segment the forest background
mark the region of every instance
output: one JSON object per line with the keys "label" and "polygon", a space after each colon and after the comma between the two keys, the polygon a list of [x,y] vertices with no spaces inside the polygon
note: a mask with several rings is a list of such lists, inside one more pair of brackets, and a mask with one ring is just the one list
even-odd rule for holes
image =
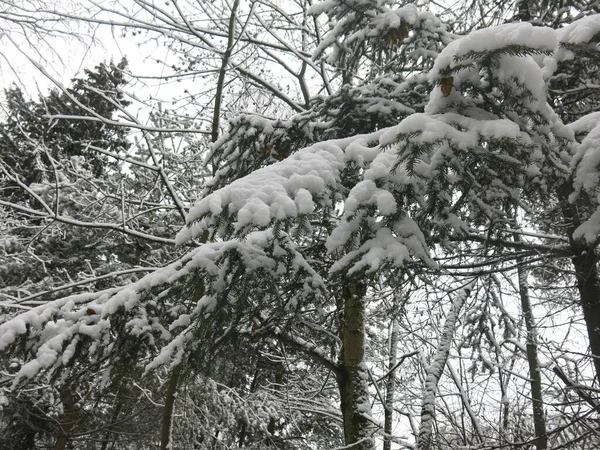
{"label": "forest background", "polygon": [[[243,448],[318,449],[595,449],[599,447],[600,291],[597,257],[600,232],[600,3],[592,0],[459,2],[446,7],[437,3],[375,0],[203,1],[1,1],[0,38],[6,80],[0,119],[0,447],[15,449]],[[69,80],[69,58],[81,57],[83,70]]]}

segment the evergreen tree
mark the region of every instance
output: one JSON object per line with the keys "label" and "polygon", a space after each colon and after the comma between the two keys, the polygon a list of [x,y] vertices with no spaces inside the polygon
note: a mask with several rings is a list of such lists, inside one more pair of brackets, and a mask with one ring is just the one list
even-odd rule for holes
{"label": "evergreen tree", "polygon": [[[101,63],[92,70],[85,69],[86,79],[77,78],[72,80],[71,86],[64,92],[55,89],[38,101],[27,100],[20,87],[14,86],[5,90],[6,110],[6,119],[0,126],[1,148],[1,161],[27,184],[55,178],[51,160],[59,161],[83,155],[94,176],[99,176],[106,172],[108,159],[104,156],[88,149],[89,144],[112,151],[125,150],[131,145],[125,138],[128,132],[126,128],[105,123],[102,119],[110,119],[121,107],[125,107],[130,103],[125,100],[121,89],[126,82],[124,71],[128,62],[124,59],[117,64],[111,63]],[[58,120],[55,116],[76,116],[86,117],[92,120]]]}
{"label": "evergreen tree", "polygon": [[[14,86],[5,91],[6,103],[6,119],[0,126],[0,165],[2,172],[2,199],[25,208],[42,208],[39,198],[67,210],[72,217],[85,208],[82,200],[91,188],[76,176],[87,178],[88,183],[95,179],[98,184],[103,184],[110,175],[110,165],[106,156],[91,150],[88,146],[95,146],[112,151],[125,151],[131,144],[126,140],[127,129],[98,121],[58,119],[54,116],[79,116],[98,119],[95,115],[110,120],[118,109],[127,105],[120,90],[126,82],[124,74],[126,59],[117,64],[99,64],[94,71],[85,70],[86,79],[72,79],[72,85],[65,93],[54,90],[38,101],[26,100],[20,88]],[[26,281],[36,283],[47,277],[56,277],[56,282],[63,279],[65,269],[73,276],[81,269],[80,258],[89,259],[93,267],[98,267],[106,254],[100,246],[91,247],[96,231],[83,229],[65,239],[60,229],[41,240],[35,240],[39,230],[48,225],[44,220],[31,217],[25,225],[12,221],[7,222],[6,239],[3,246],[6,259],[2,267],[1,288],[22,286]],[[24,247],[31,247],[35,250],[26,256],[27,264],[9,255],[22,255]],[[30,187],[40,197],[36,198],[23,189],[22,185]],[[66,192],[58,198],[56,189],[62,184]],[[39,260],[48,263],[40,270]],[[29,256],[37,254],[38,262]]]}
{"label": "evergreen tree", "polygon": [[[230,120],[230,130],[213,145],[208,161],[215,174],[189,212],[176,242],[193,248],[172,263],[125,286],[61,298],[36,307],[0,325],[0,349],[17,359],[10,375],[14,389],[38,380],[56,380],[60,389],[85,379],[90,387],[130,366],[147,377],[158,373],[165,393],[160,448],[173,447],[178,432],[200,445],[248,447],[338,445],[360,449],[374,449],[377,434],[404,447],[420,449],[536,445],[540,450],[551,444],[596,448],[598,437],[581,433],[587,417],[596,414],[597,400],[584,392],[586,383],[597,383],[600,376],[597,246],[600,227],[598,204],[600,144],[596,95],[600,15],[589,15],[554,28],[518,22],[480,28],[454,40],[439,19],[410,5],[397,7],[391,2],[333,0],[315,6],[312,14],[328,13],[332,30],[318,44],[313,55],[330,64],[339,81],[337,93],[313,100],[310,108],[288,119],[272,120],[249,114]],[[559,413],[548,420],[546,432],[539,425],[542,396],[538,374],[525,377],[530,386],[507,382],[518,363],[554,381],[551,370],[536,364],[536,327],[528,297],[527,262],[539,256],[572,264],[591,351],[576,383],[556,366],[557,377],[588,403],[588,409],[569,425],[556,422],[570,417]],[[377,386],[395,371],[393,365],[378,381],[372,371],[371,327],[389,292],[414,296],[384,313],[395,318],[394,334],[422,358],[404,386],[419,386],[423,392],[406,403],[422,419],[417,426],[410,422],[415,443],[392,437],[373,415],[373,390],[389,415],[390,407]],[[279,413],[292,403],[279,395],[306,369],[313,369],[335,378],[335,395],[328,377],[316,395],[315,410],[332,419],[321,430],[306,424],[317,412]],[[470,403],[477,401],[461,383],[497,369],[501,396],[492,414],[503,419],[501,424],[480,422]],[[192,419],[208,418],[196,434],[173,423],[179,391],[200,382],[204,389],[186,397],[186,404],[203,407]],[[499,277],[511,269],[517,276],[512,295],[519,298],[525,321],[527,359],[522,358],[519,325],[501,299],[506,289]],[[529,420],[525,403],[519,403],[512,423],[508,407],[510,387],[530,389],[535,420]],[[437,401],[448,388],[443,376],[450,378],[471,424],[457,424],[450,394]],[[457,373],[450,358],[470,349],[470,367]],[[322,405],[334,396],[341,403],[336,417]],[[519,18],[529,20],[542,9],[519,9]],[[293,434],[293,422],[311,439],[307,443]],[[521,242],[522,228],[530,229],[536,240]],[[506,346],[516,347],[507,364],[503,359]],[[560,443],[565,429],[578,434]],[[491,396],[479,400],[483,414]],[[219,422],[227,424],[222,435],[215,431]],[[305,385],[313,391],[318,383],[310,379]]]}

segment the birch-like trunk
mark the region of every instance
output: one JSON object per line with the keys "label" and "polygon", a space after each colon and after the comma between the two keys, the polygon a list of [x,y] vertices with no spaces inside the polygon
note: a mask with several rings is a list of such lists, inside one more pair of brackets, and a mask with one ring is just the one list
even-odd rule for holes
{"label": "birch-like trunk", "polygon": [[421,420],[417,442],[417,450],[430,450],[433,436],[433,427],[435,416],[435,401],[437,393],[439,381],[443,373],[449,354],[459,314],[464,304],[470,293],[473,283],[471,283],[459,291],[453,301],[444,324],[437,351],[434,355],[431,363],[426,371],[425,384],[425,388],[421,412]]}
{"label": "birch-like trunk", "polygon": [[397,347],[399,331],[399,325],[397,319],[392,319],[392,328],[390,338],[389,350],[388,377],[386,384],[386,390],[384,418],[384,441],[383,450],[391,450],[392,439],[393,407],[396,382],[395,370],[397,362]]}

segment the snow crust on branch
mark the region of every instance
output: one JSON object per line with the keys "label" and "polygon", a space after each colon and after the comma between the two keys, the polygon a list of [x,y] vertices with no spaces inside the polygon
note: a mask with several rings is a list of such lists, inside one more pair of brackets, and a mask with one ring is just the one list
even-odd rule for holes
{"label": "snow crust on branch", "polygon": [[600,122],[600,111],[592,112],[569,124],[567,126],[573,131],[574,135],[587,134],[591,132]]}
{"label": "snow crust on branch", "polygon": [[539,52],[553,52],[558,46],[558,36],[556,30],[545,27],[536,27],[529,23],[509,23],[493,27],[474,31],[465,36],[450,43],[440,54],[436,60],[429,76],[432,81],[444,76],[444,72],[459,66],[468,66],[473,60],[477,53],[498,51],[508,47],[520,47],[530,49],[534,49]]}
{"label": "snow crust on branch", "polygon": [[588,43],[595,39],[599,39],[600,27],[600,14],[593,14],[595,15],[590,15],[577,20],[562,28],[557,30],[557,33],[561,44],[577,44]]}
{"label": "snow crust on branch", "polygon": [[432,115],[426,114],[414,114],[404,120],[396,127],[391,128],[382,133],[381,144],[385,146],[392,145],[400,134],[412,135],[418,133],[414,138],[418,143],[434,143],[442,139],[450,141],[459,148],[466,149],[477,147],[482,139],[500,139],[504,138],[515,139],[519,138],[529,143],[526,133],[520,130],[519,125],[508,119],[478,119],[452,112]]}
{"label": "snow crust on branch", "polygon": [[548,79],[557,71],[559,63],[567,61],[573,60],[576,56],[573,50],[573,46],[586,45],[594,39],[598,39],[600,31],[600,14],[597,14],[584,17],[571,23],[562,29],[555,30],[558,40],[558,45],[553,54],[546,57],[543,61],[543,73],[544,79]]}
{"label": "snow crust on branch", "polygon": [[[100,360],[112,351],[116,332],[126,339],[136,338],[153,347],[158,346],[159,354],[147,364],[146,371],[165,364],[176,365],[180,362],[187,343],[203,317],[211,314],[218,306],[220,292],[228,291],[227,274],[231,264],[223,261],[234,253],[245,272],[267,271],[274,279],[281,275],[280,266],[286,262],[291,266],[284,270],[288,279],[297,274],[304,280],[304,288],[289,297],[281,309],[293,308],[305,298],[318,296],[322,286],[322,280],[310,266],[283,237],[276,244],[271,230],[250,233],[245,239],[206,244],[195,249],[176,262],[154,272],[129,285],[92,294],[83,294],[66,297],[32,309],[0,325],[0,351],[4,350],[20,336],[26,335],[35,357],[21,367],[15,378],[15,384],[24,378],[32,378],[45,368],[52,372],[69,364],[77,342],[88,338],[93,341],[88,350],[89,363]],[[174,299],[171,313],[156,318],[151,310],[168,297],[171,290],[182,282],[190,283],[191,276],[213,278],[212,284],[206,286],[206,294],[197,299],[193,308],[186,314],[181,314],[182,303],[186,298]],[[115,329],[115,316],[118,312],[126,317],[126,322],[120,330]]]}
{"label": "snow crust on branch", "polygon": [[226,214],[232,218],[235,229],[240,230],[249,226],[267,227],[273,219],[281,220],[312,212],[314,208],[313,196],[323,197],[338,185],[343,166],[343,143],[330,142],[315,145],[295,154],[281,162],[265,167],[218,190],[197,202],[189,212],[186,221],[189,225],[179,232],[176,239],[177,243],[181,244],[200,234],[213,225],[201,220],[208,215],[215,216]]}
{"label": "snow crust on branch", "polygon": [[[390,183],[394,177],[390,170],[394,164],[382,165],[382,143],[380,137],[389,135],[390,130],[383,130],[376,133],[320,143],[299,151],[285,160],[260,169],[210,194],[198,202],[190,211],[187,219],[188,225],[177,235],[177,242],[181,244],[209,230],[214,233],[219,231],[219,216],[226,216],[226,220],[231,221],[237,232],[247,228],[266,228],[276,221],[283,221],[326,208],[334,208],[345,190],[342,178],[343,172],[353,166],[363,167],[365,179],[352,188],[345,198],[343,215],[340,222],[327,241],[327,247],[330,252],[338,251],[348,242],[365,217],[356,211],[375,205],[379,216],[391,216],[398,213]],[[337,271],[354,261],[350,271],[363,269],[376,270],[385,262],[400,266],[413,255],[435,265],[429,256],[425,239],[418,226],[409,216],[404,215],[390,227],[384,227],[382,223],[371,223],[375,236],[344,257],[333,266],[332,271]],[[400,184],[411,183],[407,179]]]}

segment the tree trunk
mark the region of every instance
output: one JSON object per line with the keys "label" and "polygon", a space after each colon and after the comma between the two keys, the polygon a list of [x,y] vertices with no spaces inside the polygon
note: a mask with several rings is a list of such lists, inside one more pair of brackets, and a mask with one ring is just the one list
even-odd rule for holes
{"label": "tree trunk", "polygon": [[576,279],[588,335],[590,348],[596,375],[596,381],[600,383],[600,279],[598,273],[596,247],[581,241],[575,241],[572,234],[582,224],[578,212],[578,205],[568,202],[569,186],[564,186],[558,193],[563,204],[563,213],[565,222],[569,224],[568,235],[570,246],[573,252],[572,263],[575,269]]}
{"label": "tree trunk", "polygon": [[21,448],[23,450],[35,450],[35,443],[36,431],[32,429],[28,430],[25,439]]}
{"label": "tree trunk", "polygon": [[105,435],[102,441],[101,446],[101,450],[107,450],[110,441],[111,435],[111,426],[116,423],[122,407],[123,406],[123,402],[119,400],[121,391],[120,388],[115,397],[116,404],[112,416],[111,414],[111,419],[109,425],[106,430]]}
{"label": "tree trunk", "polygon": [[597,270],[597,258],[594,249],[588,248],[586,249],[576,249],[576,255],[572,260],[576,274],[578,288],[580,295],[584,318],[586,324],[590,346],[591,354],[595,368],[597,382],[600,382],[600,282]]}
{"label": "tree trunk", "polygon": [[355,450],[370,450],[374,449],[374,443],[369,433],[370,423],[370,406],[368,390],[368,372],[364,361],[365,343],[365,299],[366,287],[354,281],[345,279],[342,292],[343,300],[343,317],[341,331],[342,342],[341,359],[336,372],[340,394],[344,431],[345,444]]}
{"label": "tree trunk", "polygon": [[430,450],[432,446],[433,432],[433,424],[435,416],[435,400],[437,393],[437,387],[444,370],[448,357],[460,311],[470,293],[473,283],[470,283],[458,293],[453,301],[447,316],[439,342],[438,348],[434,355],[431,363],[426,371],[425,387],[421,412],[421,420],[417,442],[417,450]]}
{"label": "tree trunk", "polygon": [[[267,428],[267,432],[270,434],[267,438],[266,446],[275,446],[275,436],[277,420],[277,417],[271,415]],[[280,362],[276,364],[277,366],[274,383],[275,381],[274,390],[280,390],[284,382],[284,376],[285,366]]]}
{"label": "tree trunk", "polygon": [[160,450],[164,450],[173,449],[172,442],[172,423],[175,399],[181,371],[181,364],[173,369],[173,372],[167,386],[165,397],[165,403],[163,411],[163,415],[161,431],[161,441]]}
{"label": "tree trunk", "polygon": [[79,416],[79,409],[75,398],[75,394],[68,387],[61,391],[61,400],[63,404],[64,412],[59,424],[58,434],[53,450],[65,450],[68,442],[69,436],[77,421]]}
{"label": "tree trunk", "polygon": [[[536,450],[543,450],[547,449],[548,440],[545,423],[544,406],[542,394],[541,376],[538,358],[538,353],[536,329],[535,322],[531,306],[526,269],[521,265],[524,263],[523,258],[517,258],[518,281],[521,304],[527,332],[527,339],[526,348],[529,367],[532,400],[534,427],[536,438]],[[520,238],[516,235],[515,240],[520,242]]]}
{"label": "tree trunk", "polygon": [[[247,422],[243,421],[240,427],[240,431],[238,435],[238,447],[244,447],[246,443],[247,432]],[[249,392],[254,393],[258,386],[260,372],[258,366],[258,362],[254,372],[253,379],[250,386]]]}
{"label": "tree trunk", "polygon": [[384,441],[383,450],[391,450],[391,446],[392,442],[391,437],[392,433],[393,411],[393,405],[396,382],[395,369],[397,361],[397,348],[399,329],[399,325],[397,319],[393,318],[392,321],[392,329],[390,337],[389,359],[388,368],[389,373],[386,385],[386,392],[384,418]]}

